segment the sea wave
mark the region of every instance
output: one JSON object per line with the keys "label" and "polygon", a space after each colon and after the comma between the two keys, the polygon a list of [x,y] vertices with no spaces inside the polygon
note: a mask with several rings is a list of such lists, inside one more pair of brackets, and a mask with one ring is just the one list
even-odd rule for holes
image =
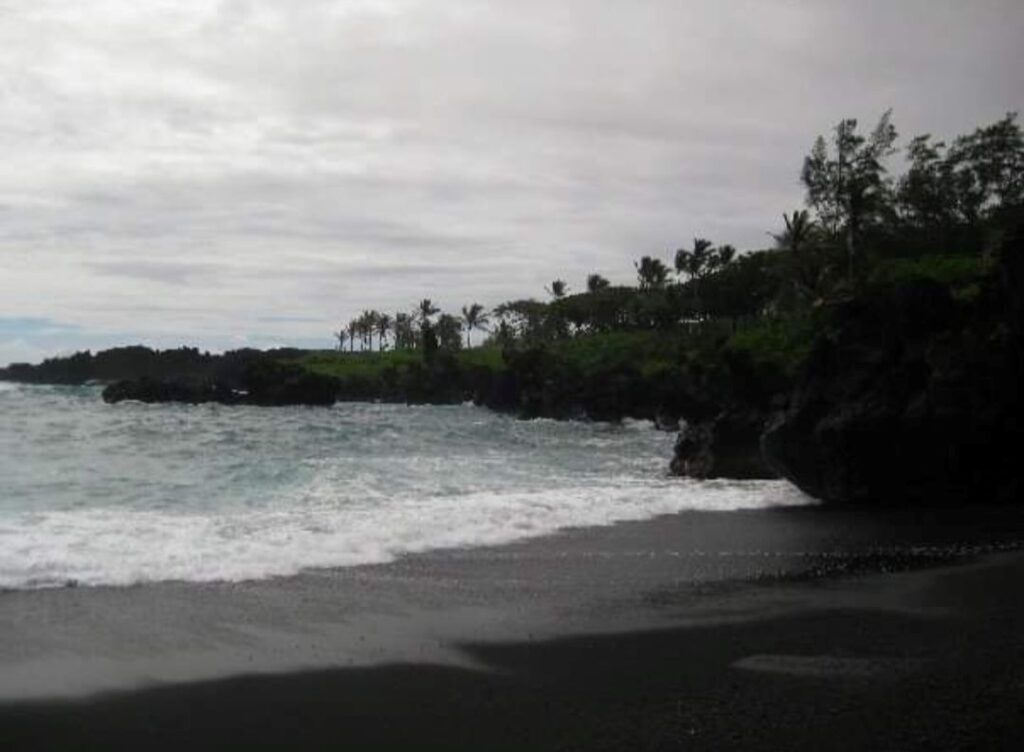
{"label": "sea wave", "polygon": [[291,575],[313,568],[331,568],[388,562],[402,555],[431,550],[496,545],[549,534],[566,528],[605,525],[691,510],[727,511],[813,503],[789,484],[777,481],[713,482],[623,479],[605,486],[525,492],[481,492],[443,497],[409,498],[386,504],[336,505],[327,486],[315,482],[304,488],[300,498],[283,499],[275,508],[219,514],[178,514],[156,511],[130,511],[98,508],[26,514],[0,523],[0,588],[12,589],[80,585],[122,585],[171,580],[198,582],[237,581]]}
{"label": "sea wave", "polygon": [[469,406],[440,407],[345,403],[330,410],[172,405],[104,405],[95,390],[65,387],[22,387],[15,399],[4,399],[0,441],[0,588],[126,584],[166,580],[233,581],[295,574],[305,569],[386,562],[402,555],[436,549],[501,544],[579,526],[597,526],[687,510],[726,510],[806,503],[806,499],[786,483],[693,482],[664,477],[675,437],[638,420],[618,424],[518,420]]}

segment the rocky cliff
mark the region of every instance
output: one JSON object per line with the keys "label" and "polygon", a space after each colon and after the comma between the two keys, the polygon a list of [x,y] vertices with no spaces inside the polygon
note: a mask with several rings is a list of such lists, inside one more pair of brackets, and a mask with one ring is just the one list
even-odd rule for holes
{"label": "rocky cliff", "polygon": [[1022,432],[1020,389],[1022,369],[1021,292],[1024,288],[1022,235],[1019,229],[1008,237],[993,273],[974,289],[955,297],[946,286],[921,281],[864,294],[837,306],[827,328],[814,347],[787,408],[774,418],[761,438],[762,455],[774,469],[813,496],[837,503],[955,505],[1018,501],[1022,490],[1019,448]]}

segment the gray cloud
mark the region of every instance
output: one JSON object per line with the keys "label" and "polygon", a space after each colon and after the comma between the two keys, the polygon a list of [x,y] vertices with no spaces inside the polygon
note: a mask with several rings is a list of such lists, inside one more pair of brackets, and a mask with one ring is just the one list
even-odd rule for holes
{"label": "gray cloud", "polygon": [[189,283],[200,278],[209,278],[218,274],[225,268],[209,264],[163,261],[135,261],[128,260],[86,262],[86,267],[104,276],[123,277],[173,286]]}
{"label": "gray cloud", "polygon": [[892,106],[900,130],[951,136],[1022,106],[1024,90],[1019,74],[1024,11],[1018,0],[863,2],[777,0],[500,2],[496,0],[310,0],[285,5],[264,0],[177,0],[173,4],[99,0],[83,5],[51,0],[0,0],[0,139],[6,160],[0,174],[0,317],[45,318],[81,326],[81,341],[106,341],[120,331],[156,342],[312,341],[363,307],[403,309],[426,295],[449,307],[541,293],[543,284],[557,275],[578,286],[589,270],[626,282],[637,255],[667,254],[697,234],[749,248],[763,245],[782,211],[802,201],[797,169],[814,136],[847,114],[870,119]]}

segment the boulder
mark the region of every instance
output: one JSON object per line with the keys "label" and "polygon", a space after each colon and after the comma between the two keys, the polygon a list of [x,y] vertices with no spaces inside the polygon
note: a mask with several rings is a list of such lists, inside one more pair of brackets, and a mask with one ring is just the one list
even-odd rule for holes
{"label": "boulder", "polygon": [[745,479],[764,479],[775,478],[779,475],[762,457],[760,439],[766,420],[765,414],[755,409],[731,408],[708,420],[686,424],[680,433],[676,443],[670,471],[676,475],[703,479],[722,478]]}

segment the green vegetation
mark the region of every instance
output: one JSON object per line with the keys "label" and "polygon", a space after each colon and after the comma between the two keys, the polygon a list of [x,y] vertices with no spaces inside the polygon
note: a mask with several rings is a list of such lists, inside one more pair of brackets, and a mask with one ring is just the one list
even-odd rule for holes
{"label": "green vegetation", "polygon": [[792,377],[807,356],[818,332],[818,324],[814,316],[810,315],[805,317],[794,317],[764,321],[746,328],[733,335],[728,342],[728,347],[731,351],[744,354],[754,363],[768,366],[779,369],[784,375]]}
{"label": "green vegetation", "polygon": [[343,353],[328,351],[312,351],[301,355],[289,361],[299,364],[311,371],[324,375],[344,379],[354,378],[377,379],[383,370],[401,368],[422,362],[422,356],[419,352],[411,350],[400,350],[376,353],[367,352]]}
{"label": "green vegetation", "polygon": [[[287,360],[316,373],[345,380],[350,379],[378,380],[385,372],[406,370],[423,366],[424,358],[420,350],[399,350],[395,351],[343,353],[325,350],[321,351],[308,351]],[[455,361],[461,366],[467,368],[480,367],[498,372],[505,366],[500,348],[489,346],[458,351]]]}
{"label": "green vegetation", "polygon": [[571,366],[585,372],[617,369],[632,366],[653,371],[680,362],[692,345],[690,338],[683,336],[665,336],[658,332],[639,331],[635,332],[613,332],[584,335],[560,342],[552,348]]}
{"label": "green vegetation", "polygon": [[919,257],[888,259],[877,262],[871,272],[870,281],[871,285],[882,285],[908,282],[918,280],[929,280],[955,289],[975,284],[988,270],[989,266],[985,258],[978,256],[936,255],[928,255]]}

